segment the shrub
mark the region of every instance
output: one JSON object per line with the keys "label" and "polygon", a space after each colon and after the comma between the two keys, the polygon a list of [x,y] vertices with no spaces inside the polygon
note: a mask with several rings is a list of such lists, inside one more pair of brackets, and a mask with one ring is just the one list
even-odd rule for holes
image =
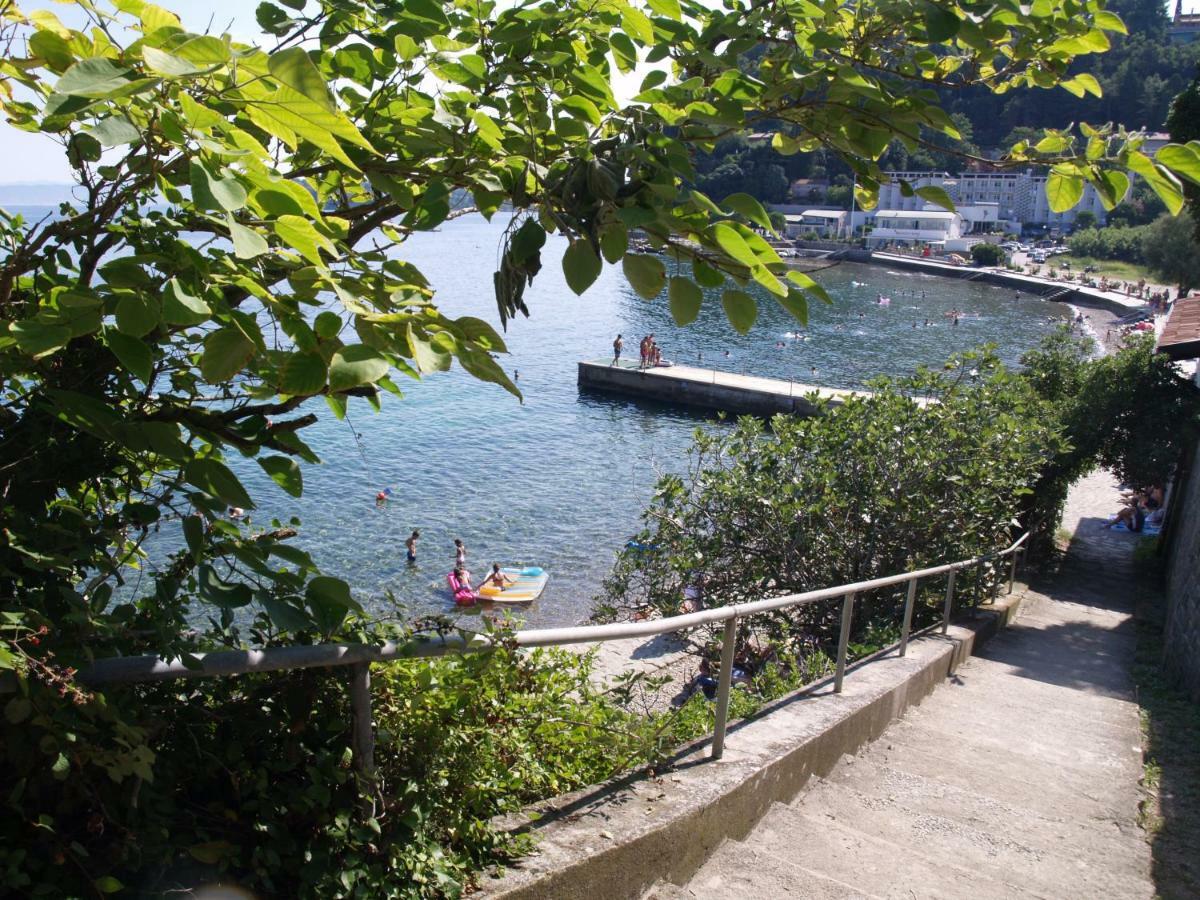
{"label": "shrub", "polygon": [[[639,547],[622,553],[605,590],[618,601],[600,612],[608,617],[648,606],[666,615],[677,613],[684,588],[703,575],[707,603],[725,605],[858,581],[1006,547],[1012,538],[1017,502],[1030,490],[1043,466],[1063,450],[1055,429],[1042,414],[1045,408],[1026,381],[1002,369],[991,352],[953,360],[944,373],[923,372],[908,380],[875,382],[872,397],[856,397],[813,418],[775,417],[768,432],[761,421],[747,417],[726,433],[697,433],[687,474],[663,477],[645,517],[646,529],[635,539]],[[833,651],[838,614],[829,603],[771,613],[755,626],[781,645],[786,658]],[[852,640],[869,645],[898,623],[899,606],[890,594],[861,597]],[[938,401],[923,407],[908,398],[910,394]]]}
{"label": "shrub", "polygon": [[988,266],[997,266],[1006,263],[1007,255],[999,245],[985,242],[975,243],[971,248],[971,255],[975,265]]}

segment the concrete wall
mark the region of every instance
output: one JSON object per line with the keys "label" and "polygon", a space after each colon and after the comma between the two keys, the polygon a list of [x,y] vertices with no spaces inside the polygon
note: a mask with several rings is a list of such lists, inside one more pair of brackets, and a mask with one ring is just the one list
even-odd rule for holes
{"label": "concrete wall", "polygon": [[1167,619],[1165,629],[1165,645],[1164,666],[1168,673],[1200,703],[1200,448],[1197,448],[1188,476],[1171,502],[1170,515],[1174,518],[1167,577]]}

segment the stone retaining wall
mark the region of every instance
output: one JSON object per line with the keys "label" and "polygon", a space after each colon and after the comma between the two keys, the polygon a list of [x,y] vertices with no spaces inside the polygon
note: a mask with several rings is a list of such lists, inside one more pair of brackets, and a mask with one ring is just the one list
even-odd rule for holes
{"label": "stone retaining wall", "polygon": [[1191,463],[1190,474],[1180,486],[1180,493],[1171,500],[1171,514],[1174,518],[1167,577],[1167,618],[1165,630],[1164,666],[1168,672],[1196,701],[1200,703],[1200,447]]}

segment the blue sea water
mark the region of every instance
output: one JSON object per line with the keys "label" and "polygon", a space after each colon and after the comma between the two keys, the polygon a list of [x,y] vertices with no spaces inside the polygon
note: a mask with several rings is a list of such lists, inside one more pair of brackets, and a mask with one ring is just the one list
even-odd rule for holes
{"label": "blue sea water", "polygon": [[[837,265],[816,275],[834,298],[833,306],[814,304],[807,330],[764,294],[759,320],[749,335],[740,336],[727,324],[716,294],[708,298],[698,320],[684,329],[674,326],[665,301],[647,302],[633,293],[615,267],[608,267],[582,298],[568,290],[558,263],[566,243],[552,238],[543,252],[544,269],[526,296],[532,317],[511,323],[505,336],[511,355],[501,360],[525,395],[522,403],[496,386],[480,383],[458,369],[417,382],[403,381],[404,400],[386,397],[378,415],[363,401],[351,401],[348,421],[339,422],[320,405],[321,421],[305,432],[325,465],[305,468],[305,497],[289,499],[252,465],[240,469],[262,506],[255,518],[299,516],[304,522],[299,541],[331,573],[347,578],[380,615],[392,611],[382,597],[389,590],[412,613],[452,610],[443,579],[454,561],[454,537],[466,542],[469,566],[477,573],[492,562],[541,565],[552,574],[546,594],[522,616],[532,625],[570,624],[586,617],[618,550],[633,531],[661,473],[682,468],[693,431],[713,419],[685,410],[582,392],[576,386],[576,361],[610,356],[614,335],[624,334],[626,356],[636,356],[640,336],[653,332],[668,358],[735,371],[809,381],[835,387],[854,387],[879,374],[905,374],[921,364],[940,365],[950,353],[993,341],[1011,362],[1068,314],[1065,307],[1028,298],[1015,301],[1012,290],[850,264]],[[491,284],[505,217],[490,222],[471,216],[409,239],[402,255],[419,266],[438,290],[437,301],[450,316],[474,315],[498,324]],[[405,563],[403,541],[414,527],[421,531],[417,564]],[[376,509],[374,495],[389,486],[393,499]],[[967,312],[956,327],[944,315],[953,308]],[[893,297],[889,308],[874,304],[879,292]]]}
{"label": "blue sea water", "polygon": [[[921,364],[940,366],[950,354],[991,341],[1010,363],[1068,315],[1067,307],[1026,297],[1015,300],[1013,290],[856,264],[838,264],[815,275],[835,300],[832,306],[814,303],[805,329],[763,292],[758,322],[748,335],[738,335],[726,321],[716,291],[707,297],[698,321],[682,329],[673,324],[665,300],[647,302],[632,292],[616,267],[608,266],[582,298],[566,287],[559,262],[566,242],[552,236],[543,252],[544,269],[526,295],[532,318],[511,322],[505,335],[511,354],[500,359],[525,395],[521,403],[499,387],[479,382],[457,369],[416,382],[396,377],[406,397],[385,396],[380,414],[361,400],[350,400],[348,419],[339,422],[320,401],[306,405],[320,420],[302,433],[325,462],[304,468],[304,497],[286,496],[254,463],[230,453],[230,462],[260,504],[251,517],[255,526],[297,515],[303,523],[295,543],[311,551],[327,573],[344,577],[373,612],[382,616],[453,611],[444,580],[454,561],[453,538],[464,539],[470,568],[478,573],[491,563],[541,565],[551,573],[548,590],[522,617],[531,625],[571,624],[586,617],[619,548],[635,530],[660,474],[682,468],[696,427],[725,427],[693,411],[581,392],[575,383],[578,360],[610,357],[613,337],[624,334],[626,357],[636,357],[639,338],[652,332],[670,360],[835,387],[857,387],[878,374],[905,375]],[[490,224],[477,215],[446,223],[438,232],[413,235],[400,255],[419,266],[436,289],[439,306],[450,316],[474,315],[499,325],[491,283],[507,216],[499,213]],[[413,528],[421,530],[417,564],[406,564],[403,542]],[[378,509],[373,498],[388,487],[392,500]],[[954,308],[966,312],[957,327],[944,315]],[[164,526],[162,540],[174,543],[173,524]],[[873,302],[879,293],[893,297],[887,308]],[[389,591],[402,606],[399,611],[384,596]]]}

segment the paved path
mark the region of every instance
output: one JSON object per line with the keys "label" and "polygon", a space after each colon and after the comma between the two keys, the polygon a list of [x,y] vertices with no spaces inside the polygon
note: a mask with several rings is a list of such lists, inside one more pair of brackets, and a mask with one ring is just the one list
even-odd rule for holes
{"label": "paved path", "polygon": [[1129,606],[1130,546],[1136,536],[1102,530],[1103,517],[1117,507],[1117,488],[1106,474],[1085,478],[1073,491],[1063,525],[1076,533],[1061,573],[1036,584],[1026,597],[1017,624],[994,639],[918,707],[857,756],[845,758],[826,780],[816,780],[790,804],[777,804],[742,842],[726,842],[686,886],[661,885],[647,895],[657,900],[684,897],[724,900],[731,897],[890,898],[1152,898],[1149,849],[1136,822],[1140,757],[1138,717],[1129,675],[1134,640]]}

